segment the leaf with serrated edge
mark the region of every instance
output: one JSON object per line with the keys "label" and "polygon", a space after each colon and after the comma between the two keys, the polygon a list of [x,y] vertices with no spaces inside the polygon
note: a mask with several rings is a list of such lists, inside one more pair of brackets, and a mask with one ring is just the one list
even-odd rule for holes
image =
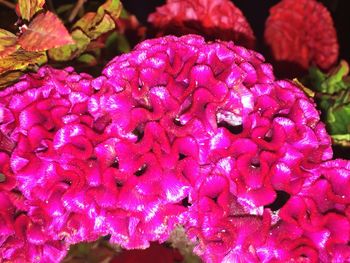
{"label": "leaf with serrated edge", "polygon": [[330,132],[332,134],[343,134],[350,133],[350,104],[342,104],[344,105],[339,105],[336,107],[332,107],[328,110],[327,115],[327,124],[329,124]]}
{"label": "leaf with serrated edge", "polygon": [[76,43],[76,45],[68,45],[58,48],[50,49],[48,52],[49,57],[54,60],[59,61],[65,61],[70,60],[77,57],[85,51],[91,40],[95,40],[96,39],[103,34],[109,32],[115,28],[115,23],[111,15],[115,17],[119,17],[122,7],[119,0],[107,0],[104,4],[99,7],[97,13],[93,12],[88,12],[72,26],[73,31],[71,35]]}
{"label": "leaf with serrated edge", "polygon": [[97,21],[96,15],[97,14],[93,12],[89,12],[85,14],[84,15],[84,16],[77,21],[72,27],[74,29],[78,28],[80,29],[88,35],[90,35],[86,32],[89,32],[90,28],[94,27],[101,19],[102,21],[102,17],[99,17],[99,21]]}
{"label": "leaf with serrated edge", "polygon": [[109,13],[112,19],[116,21],[119,17],[121,13],[122,9],[122,5],[120,1],[121,0],[108,0],[99,8],[102,8]]}
{"label": "leaf with serrated edge", "polygon": [[48,56],[52,59],[56,61],[66,61],[71,60],[76,57],[80,55],[81,53],[85,51],[90,42],[90,38],[84,34],[84,32],[80,29],[75,29],[71,34],[71,35],[75,42],[75,44],[67,45],[57,48],[50,49],[48,52]]}
{"label": "leaf with serrated edge", "polygon": [[99,7],[96,13],[92,12],[87,13],[73,25],[72,29],[79,28],[87,35],[93,40],[98,38],[101,35],[105,33],[114,29],[115,27],[115,23],[114,21],[118,19],[121,13],[122,6],[119,0],[107,0],[104,4]]}
{"label": "leaf with serrated edge", "polygon": [[339,65],[327,74],[324,73],[319,69],[315,67],[311,67],[309,70],[309,78],[311,82],[313,89],[321,93],[334,94],[342,90],[348,89],[350,83],[346,83],[345,78],[349,73],[349,66],[346,61],[342,60]]}
{"label": "leaf with serrated edge", "polygon": [[73,28],[79,28],[88,36],[93,40],[97,38],[102,34],[112,30],[115,28],[115,24],[112,18],[107,14],[98,14],[90,12],[86,14],[73,25]]}
{"label": "leaf with serrated edge", "polygon": [[18,0],[18,4],[19,14],[22,18],[29,21],[38,11],[42,9],[43,5],[45,4],[45,0]]}
{"label": "leaf with serrated edge", "polygon": [[10,32],[3,29],[0,29],[0,59],[5,57],[16,51],[19,47],[19,45],[17,45],[17,39],[16,35],[15,35]]}
{"label": "leaf with serrated edge", "polygon": [[89,31],[89,35],[91,38],[92,39],[96,39],[103,34],[108,32],[114,29],[115,28],[115,24],[113,19],[107,14],[105,14],[102,19],[100,23],[99,23]]}
{"label": "leaf with serrated edge", "polygon": [[74,44],[74,41],[65,27],[61,21],[56,15],[51,12],[46,12],[35,17],[23,34],[19,37],[18,41],[22,48],[28,51],[42,51],[50,49],[55,48],[69,44]]}
{"label": "leaf with serrated edge", "polygon": [[346,84],[345,82],[344,84],[343,78],[349,74],[349,67],[348,63],[344,60],[342,60],[338,66],[331,72],[329,74],[321,86],[322,87],[322,91],[328,93],[332,94],[337,92],[343,89],[347,89],[348,88]]}
{"label": "leaf with serrated edge", "polygon": [[13,70],[22,70],[26,68],[30,65],[34,65],[36,64],[40,65],[45,63],[47,61],[47,57],[45,52],[29,52],[22,49],[18,49],[17,51],[4,58],[0,60],[0,74]]}

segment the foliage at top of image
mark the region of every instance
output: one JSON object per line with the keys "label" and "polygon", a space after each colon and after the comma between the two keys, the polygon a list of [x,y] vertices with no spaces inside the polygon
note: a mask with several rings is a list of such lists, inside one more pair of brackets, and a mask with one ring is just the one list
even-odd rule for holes
{"label": "foliage at top of image", "polygon": [[[19,0],[15,9],[18,16],[18,32],[10,32],[4,29],[0,29],[0,88],[3,88],[18,80],[22,73],[28,71],[32,70],[48,62],[53,65],[68,61],[82,65],[91,66],[98,64],[100,60],[106,59],[101,55],[101,50],[109,45],[115,50],[113,55],[116,55],[119,50],[124,52],[130,50],[129,44],[124,35],[120,31],[124,30],[128,23],[131,19],[135,20],[134,16],[129,15],[123,8],[120,0],[109,0],[97,7],[96,11],[83,13],[76,11],[78,7],[82,8],[81,4],[86,1],[78,1],[77,5],[69,4],[63,5],[54,10],[48,10],[48,7],[44,0]],[[90,0],[88,4],[95,6],[96,2]],[[135,21],[133,26],[137,27],[139,22]],[[71,14],[68,18],[64,17],[67,13]]]}

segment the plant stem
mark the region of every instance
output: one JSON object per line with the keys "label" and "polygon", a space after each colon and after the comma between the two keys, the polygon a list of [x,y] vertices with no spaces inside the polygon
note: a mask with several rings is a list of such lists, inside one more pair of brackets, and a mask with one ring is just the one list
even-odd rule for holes
{"label": "plant stem", "polygon": [[68,19],[69,22],[72,22],[75,18],[81,8],[85,2],[85,0],[78,0],[71,13]]}
{"label": "plant stem", "polygon": [[16,5],[15,4],[10,2],[6,0],[0,0],[0,4],[1,4],[11,9],[15,9],[16,7]]}

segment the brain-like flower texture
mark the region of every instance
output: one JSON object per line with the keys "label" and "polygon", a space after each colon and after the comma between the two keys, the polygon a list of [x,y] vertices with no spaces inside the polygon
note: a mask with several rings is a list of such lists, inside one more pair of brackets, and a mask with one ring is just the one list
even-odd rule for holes
{"label": "brain-like flower texture", "polygon": [[195,35],[179,37],[170,36],[144,41],[131,52],[115,58],[105,68],[101,76],[94,79],[88,75],[75,73],[71,67],[60,71],[45,66],[34,74],[28,74],[18,83],[0,93],[0,202],[0,256],[4,262],[53,262],[63,258],[69,245],[83,241],[94,241],[100,236],[110,235],[110,241],[127,249],[146,248],[154,241],[165,242],[178,225],[186,230],[188,238],[195,246],[194,251],[206,262],[281,262],[295,261],[320,262],[346,262],[349,258],[349,199],[346,189],[350,182],[350,163],[343,160],[332,160],[330,141],[313,102],[294,82],[275,80],[271,67],[260,54],[229,42],[205,42],[203,38]]}
{"label": "brain-like flower texture", "polygon": [[271,8],[270,15],[267,20],[264,34],[266,43],[270,46],[273,56],[276,61],[281,61],[295,63],[305,70],[312,65],[316,65],[324,69],[328,69],[335,64],[338,58],[339,49],[336,32],[331,15],[324,5],[316,0],[283,0]]}
{"label": "brain-like flower texture", "polygon": [[255,37],[253,31],[245,17],[239,8],[237,8],[230,0],[167,0],[166,4],[157,8],[156,12],[149,15],[148,20],[154,28],[157,36],[162,36],[168,34],[174,34],[180,36],[186,34],[197,34],[202,35],[208,40],[212,40],[219,39],[228,41],[232,40],[239,44],[249,48],[253,48],[255,44]]}

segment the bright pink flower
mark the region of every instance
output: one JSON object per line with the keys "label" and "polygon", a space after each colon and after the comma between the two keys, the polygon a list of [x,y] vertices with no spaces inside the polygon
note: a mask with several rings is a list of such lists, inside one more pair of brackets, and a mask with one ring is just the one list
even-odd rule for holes
{"label": "bright pink flower", "polygon": [[[70,244],[95,240],[100,236],[110,235],[110,241],[127,249],[146,248],[154,241],[165,242],[177,225],[182,225],[195,245],[195,252],[208,262],[237,261],[240,255],[248,262],[300,260],[304,256],[311,260],[328,260],[333,256],[346,258],[349,231],[341,232],[350,228],[347,192],[349,164],[345,161],[329,161],[332,157],[330,141],[313,102],[291,81],[275,81],[271,68],[260,54],[228,42],[216,42],[206,43],[202,37],[189,35],[179,38],[171,36],[145,41],[138,45],[134,51],[115,58],[106,66],[101,76],[95,79],[85,74],[76,74],[71,69],[59,70],[43,67],[35,74],[26,75],[19,83],[0,92],[0,134],[3,138],[0,147],[0,188],[1,256],[9,260],[40,257],[41,262],[50,261],[45,251],[54,251],[55,258],[61,258]],[[15,225],[25,231],[18,238]],[[29,246],[24,250],[18,250],[27,240]]]}
{"label": "bright pink flower", "polygon": [[0,215],[0,220],[1,224],[0,231],[0,252],[2,261],[7,262],[50,262],[57,261],[63,258],[66,253],[67,247],[60,239],[57,239],[46,232],[46,222],[42,221],[37,221],[30,217],[28,213],[29,207],[19,193],[0,191],[0,202],[1,206]]}

